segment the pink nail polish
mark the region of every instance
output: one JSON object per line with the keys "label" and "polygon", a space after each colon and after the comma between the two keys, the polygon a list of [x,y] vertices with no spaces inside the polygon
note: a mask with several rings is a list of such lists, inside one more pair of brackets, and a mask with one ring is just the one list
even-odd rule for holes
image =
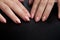
{"label": "pink nail polish", "polygon": [[31,16],[32,20],[34,16],[34,15],[33,13]]}
{"label": "pink nail polish", "polygon": [[35,21],[38,22],[40,20],[39,17],[36,17]]}
{"label": "pink nail polish", "polygon": [[4,19],[1,21],[4,23],[6,23],[6,20]]}
{"label": "pink nail polish", "polygon": [[42,19],[42,21],[45,21],[46,19],[45,15]]}
{"label": "pink nail polish", "polygon": [[27,21],[30,21],[29,17],[25,16],[27,17],[25,17]]}
{"label": "pink nail polish", "polygon": [[18,19],[17,18],[16,23],[20,23],[22,22]]}
{"label": "pink nail polish", "polygon": [[58,14],[58,18],[60,19],[60,11]]}
{"label": "pink nail polish", "polygon": [[0,22],[5,23],[6,23],[6,20],[3,20]]}
{"label": "pink nail polish", "polygon": [[4,23],[6,23],[6,20],[4,20]]}

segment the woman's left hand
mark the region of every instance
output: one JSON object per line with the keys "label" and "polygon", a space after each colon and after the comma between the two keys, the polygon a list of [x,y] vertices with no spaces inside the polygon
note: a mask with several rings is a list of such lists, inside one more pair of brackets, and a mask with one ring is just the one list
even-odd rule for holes
{"label": "woman's left hand", "polygon": [[[16,15],[18,15],[19,17],[22,18],[24,21],[30,21],[29,17],[30,18],[30,15],[26,8],[24,7],[21,2],[19,2],[19,0],[0,0],[0,8],[12,21],[16,23],[21,23],[20,19]],[[3,16],[2,14],[0,14],[0,22],[6,23],[6,19]],[[15,15],[15,14],[17,14]]]}

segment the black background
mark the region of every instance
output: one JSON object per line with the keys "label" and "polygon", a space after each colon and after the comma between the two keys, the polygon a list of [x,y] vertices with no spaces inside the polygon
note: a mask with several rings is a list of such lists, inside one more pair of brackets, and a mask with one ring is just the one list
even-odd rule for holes
{"label": "black background", "polygon": [[[7,20],[8,21],[7,24],[0,23],[0,40],[6,40],[4,39],[9,40],[60,40],[60,19],[59,21],[57,14],[58,16],[57,4],[55,2],[55,4],[52,11],[51,12],[50,16],[49,16],[48,20],[45,21],[47,22],[43,22],[41,21],[37,23],[33,20],[32,21],[32,18],[30,22],[26,22],[22,21],[22,24],[16,24],[11,21],[0,9],[0,11],[2,14]],[[30,6],[29,8],[28,4],[26,4],[27,2],[26,0],[23,4],[25,5],[25,8],[26,6],[28,10],[30,10]]]}

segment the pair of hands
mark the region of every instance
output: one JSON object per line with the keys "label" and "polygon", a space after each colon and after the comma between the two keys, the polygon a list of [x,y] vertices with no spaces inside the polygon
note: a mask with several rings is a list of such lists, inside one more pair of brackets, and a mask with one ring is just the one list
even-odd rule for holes
{"label": "pair of hands", "polygon": [[[11,20],[14,21],[15,23],[21,23],[20,19],[14,13],[15,12],[17,15],[20,16],[24,21],[30,21],[30,19],[29,18],[32,18],[33,19],[34,18],[36,22],[40,21],[40,19],[42,19],[42,21],[44,21],[47,20],[48,17],[54,5],[54,4],[56,0],[35,0],[33,1],[33,0],[29,0],[29,5],[32,4],[32,2],[33,2],[33,6],[32,5],[31,14],[29,14],[29,12],[27,10],[21,3],[21,2],[19,2],[19,0],[0,0],[0,8],[3,12],[5,12],[5,13]],[[57,3],[58,3],[58,9],[59,11],[58,11],[58,17],[60,18],[60,0],[57,0]],[[6,23],[6,19],[0,14],[0,20],[1,22]],[[24,1],[24,0],[20,0],[20,1]],[[12,10],[14,10],[12,11]],[[15,11],[13,12],[13,11]]]}

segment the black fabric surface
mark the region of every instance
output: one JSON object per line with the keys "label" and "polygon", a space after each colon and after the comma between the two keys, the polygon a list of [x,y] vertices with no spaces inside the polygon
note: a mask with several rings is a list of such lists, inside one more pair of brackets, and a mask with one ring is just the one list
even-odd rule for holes
{"label": "black fabric surface", "polygon": [[[59,21],[57,14],[58,16],[57,12],[58,14],[57,10],[58,12],[57,8],[57,4],[55,4],[53,9],[47,21],[46,19],[46,22],[43,22],[41,21],[37,23],[33,20],[32,21],[32,18],[30,22],[26,22],[22,21],[22,24],[16,24],[11,21],[0,9],[0,11],[2,14],[7,20],[8,21],[7,24],[0,23],[0,40],[60,40],[60,19]],[[23,4],[28,8],[26,9],[30,10],[30,7],[29,6],[25,4],[27,2],[26,0],[24,4],[23,2]]]}

